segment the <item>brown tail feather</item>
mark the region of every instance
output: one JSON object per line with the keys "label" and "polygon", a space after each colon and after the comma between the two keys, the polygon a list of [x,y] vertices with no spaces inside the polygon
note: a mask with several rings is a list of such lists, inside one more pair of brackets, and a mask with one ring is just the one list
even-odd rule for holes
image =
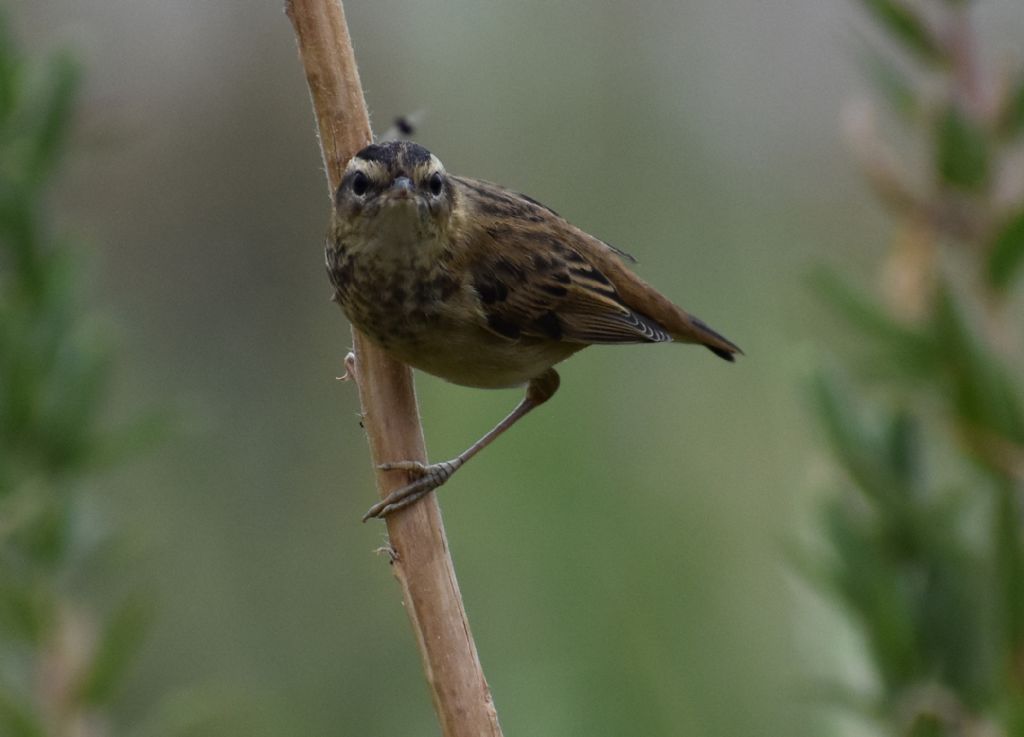
{"label": "brown tail feather", "polygon": [[[735,360],[735,355],[744,353],[739,347],[700,320],[683,310],[625,266],[620,259],[605,248],[595,248],[588,250],[588,257],[611,282],[620,297],[631,309],[661,325],[676,341],[702,344],[718,356],[731,362]],[[607,245],[576,229],[577,233],[602,245]]]}
{"label": "brown tail feather", "polygon": [[674,333],[673,338],[685,342],[695,342],[703,345],[716,355],[730,362],[734,362],[736,353],[742,355],[743,351],[736,345],[695,316],[684,313],[687,330]]}

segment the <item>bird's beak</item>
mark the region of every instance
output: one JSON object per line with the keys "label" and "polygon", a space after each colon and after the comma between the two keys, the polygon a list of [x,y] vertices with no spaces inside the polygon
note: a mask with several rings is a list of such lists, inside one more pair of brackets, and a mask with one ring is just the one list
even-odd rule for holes
{"label": "bird's beak", "polygon": [[390,185],[389,192],[392,196],[400,198],[407,198],[413,196],[414,185],[410,178],[405,176],[399,176],[394,179]]}

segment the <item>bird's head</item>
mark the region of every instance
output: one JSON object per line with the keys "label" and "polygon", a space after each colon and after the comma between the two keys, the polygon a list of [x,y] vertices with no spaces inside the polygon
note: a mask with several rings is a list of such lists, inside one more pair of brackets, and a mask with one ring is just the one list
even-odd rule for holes
{"label": "bird's head", "polygon": [[420,145],[406,141],[391,141],[370,145],[358,152],[349,162],[335,196],[335,210],[338,218],[352,233],[374,238],[391,233],[411,237],[424,238],[438,235],[448,221],[454,204],[454,194],[443,165],[438,158]]}

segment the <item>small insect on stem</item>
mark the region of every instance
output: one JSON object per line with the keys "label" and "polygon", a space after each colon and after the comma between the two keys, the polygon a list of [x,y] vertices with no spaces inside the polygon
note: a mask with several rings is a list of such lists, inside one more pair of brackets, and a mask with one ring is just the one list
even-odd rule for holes
{"label": "small insect on stem", "polygon": [[393,120],[392,126],[375,139],[379,142],[397,141],[403,139],[407,139],[415,135],[419,125],[423,116],[423,111],[419,110],[412,113],[398,116]]}

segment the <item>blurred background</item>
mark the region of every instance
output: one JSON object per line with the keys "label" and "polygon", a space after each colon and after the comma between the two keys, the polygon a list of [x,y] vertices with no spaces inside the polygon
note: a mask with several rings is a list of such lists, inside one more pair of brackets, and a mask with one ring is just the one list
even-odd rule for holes
{"label": "blurred background", "polygon": [[[856,681],[867,677],[857,632],[790,569],[785,550],[813,529],[830,470],[805,392],[808,374],[841,337],[805,283],[816,264],[870,281],[889,240],[889,220],[872,199],[843,143],[839,111],[865,91],[858,54],[871,29],[847,0],[591,3],[381,2],[345,5],[375,130],[382,133],[396,115],[425,110],[416,138],[455,172],[499,182],[536,197],[580,226],[638,256],[637,272],[742,346],[747,356],[731,367],[700,350],[667,346],[591,348],[564,365],[559,395],[470,465],[441,491],[441,504],[466,606],[503,727],[508,735],[817,735],[834,725],[807,698],[807,680],[820,673]],[[90,302],[109,318],[118,347],[111,423],[156,406],[173,417],[170,437],[138,460],[91,482],[96,508],[123,542],[117,563],[95,573],[88,585],[114,594],[142,590],[156,602],[153,622],[115,713],[125,723],[146,723],[155,708],[186,722],[192,709],[217,715],[189,735],[424,735],[438,732],[399,593],[377,548],[385,542],[383,525],[358,523],[375,494],[354,386],[336,381],[350,343],[349,325],[330,299],[322,252],[328,200],[305,82],[281,2],[13,0],[5,8],[17,40],[35,59],[67,49],[83,64],[84,85],[69,155],[53,199],[56,227],[87,253]],[[473,391],[418,374],[417,382],[430,457],[448,458],[480,435],[519,400],[518,391]],[[977,31],[995,62],[1024,37],[1024,14],[1017,0],[978,2]]]}

